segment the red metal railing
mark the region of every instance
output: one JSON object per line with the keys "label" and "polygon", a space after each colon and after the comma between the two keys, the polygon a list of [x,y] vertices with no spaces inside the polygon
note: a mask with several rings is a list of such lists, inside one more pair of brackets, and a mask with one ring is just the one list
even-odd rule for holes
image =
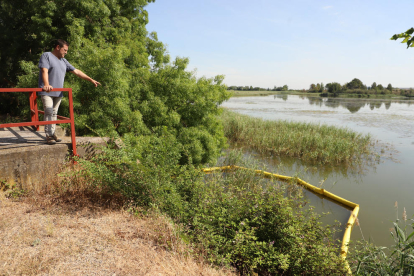
{"label": "red metal railing", "polygon": [[38,110],[37,101],[37,96],[36,92],[40,92],[43,90],[40,88],[5,88],[7,89],[0,88],[0,92],[30,92],[30,104],[31,118],[31,122],[11,123],[4,124],[0,124],[0,128],[14,127],[27,126],[35,126],[35,128],[38,132],[40,125],[59,124],[65,123],[69,123],[71,128],[72,154],[77,157],[76,144],[75,128],[73,107],[72,88],[56,88],[51,91],[59,91],[68,92],[69,104],[70,118],[65,117],[57,115],[58,120],[54,121],[39,121],[38,113],[44,114],[44,111]]}

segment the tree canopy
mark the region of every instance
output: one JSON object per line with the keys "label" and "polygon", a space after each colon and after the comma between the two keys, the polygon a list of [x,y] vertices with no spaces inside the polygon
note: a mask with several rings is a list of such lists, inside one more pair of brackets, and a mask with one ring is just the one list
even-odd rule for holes
{"label": "tree canopy", "polygon": [[341,85],[339,83],[335,82],[331,83],[328,83],[326,86],[326,87],[328,91],[328,92],[333,93],[339,92],[341,89]]}
{"label": "tree canopy", "polygon": [[[66,76],[65,86],[73,88],[75,117],[77,134],[113,134],[124,135],[128,133],[137,136],[167,137],[180,147],[183,162],[190,159],[197,164],[211,161],[217,156],[225,141],[221,125],[217,117],[220,103],[229,98],[230,94],[222,83],[225,76],[217,76],[213,78],[196,78],[195,73],[186,70],[189,60],[185,58],[177,58],[171,62],[165,46],[159,41],[155,32],[147,33],[148,14],[144,7],[155,0],[113,0],[109,1],[95,0],[65,0],[53,1],[31,0],[1,0],[0,5],[0,87],[37,87],[38,71],[37,65],[40,55],[45,51],[50,51],[53,40],[60,38],[68,41],[70,45],[66,60],[103,84],[97,88],[89,83],[70,74]],[[9,110],[15,113],[27,111],[28,103],[22,92],[7,101]],[[59,112],[67,116],[67,101],[63,101]]]}
{"label": "tree canopy", "polygon": [[[342,93],[365,94],[377,94],[378,91],[382,94],[386,94],[393,91],[393,87],[390,83],[385,90],[383,85],[373,82],[371,86],[369,87],[362,83],[362,81],[355,77],[351,82],[347,82],[342,85],[337,82],[334,82],[326,84],[326,88],[329,93]],[[314,85],[316,84],[311,84],[309,91],[312,92],[316,92],[318,87]]]}
{"label": "tree canopy", "polygon": [[362,82],[362,81],[356,78],[354,78],[351,82],[347,83],[347,89],[366,89],[366,87]]}

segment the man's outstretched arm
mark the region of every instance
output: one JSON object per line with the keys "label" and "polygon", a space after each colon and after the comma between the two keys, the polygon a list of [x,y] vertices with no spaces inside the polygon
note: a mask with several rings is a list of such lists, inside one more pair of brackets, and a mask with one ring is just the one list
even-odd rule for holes
{"label": "man's outstretched arm", "polygon": [[78,69],[76,69],[73,71],[70,72],[77,76],[85,80],[89,81],[95,85],[96,88],[98,85],[102,85],[99,82],[91,78],[80,70]]}

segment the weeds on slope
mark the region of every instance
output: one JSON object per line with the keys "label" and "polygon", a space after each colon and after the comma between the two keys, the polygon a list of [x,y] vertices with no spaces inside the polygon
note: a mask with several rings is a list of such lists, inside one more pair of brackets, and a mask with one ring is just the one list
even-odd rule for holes
{"label": "weeds on slope", "polygon": [[92,187],[105,187],[115,194],[120,193],[138,208],[145,210],[155,210],[171,218],[182,230],[183,239],[197,248],[196,252],[214,264],[235,267],[240,275],[342,275],[346,272],[343,262],[338,256],[337,244],[332,238],[335,230],[330,227],[322,226],[319,222],[319,217],[311,210],[303,210],[304,201],[299,191],[293,198],[284,197],[287,183],[260,181],[254,173],[247,171],[237,171],[233,173],[205,175],[190,163],[186,165],[178,165],[181,158],[180,150],[168,136],[153,138],[126,136],[120,149],[104,149],[102,154],[96,156],[91,160],[79,160],[80,165],[85,169],[80,172]]}

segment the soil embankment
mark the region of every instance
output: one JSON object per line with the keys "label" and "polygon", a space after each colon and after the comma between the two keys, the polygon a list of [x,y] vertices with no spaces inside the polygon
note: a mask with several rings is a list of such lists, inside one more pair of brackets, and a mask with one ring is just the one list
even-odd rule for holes
{"label": "soil embankment", "polygon": [[84,195],[58,196],[44,195],[40,196],[24,197],[18,200],[13,200],[5,196],[5,192],[0,191],[0,275],[232,275],[225,270],[217,271],[201,261],[188,256],[191,249],[185,245],[175,236],[173,227],[165,218],[154,216],[139,217],[123,210],[116,203],[106,207],[101,203],[94,203],[92,199]]}

